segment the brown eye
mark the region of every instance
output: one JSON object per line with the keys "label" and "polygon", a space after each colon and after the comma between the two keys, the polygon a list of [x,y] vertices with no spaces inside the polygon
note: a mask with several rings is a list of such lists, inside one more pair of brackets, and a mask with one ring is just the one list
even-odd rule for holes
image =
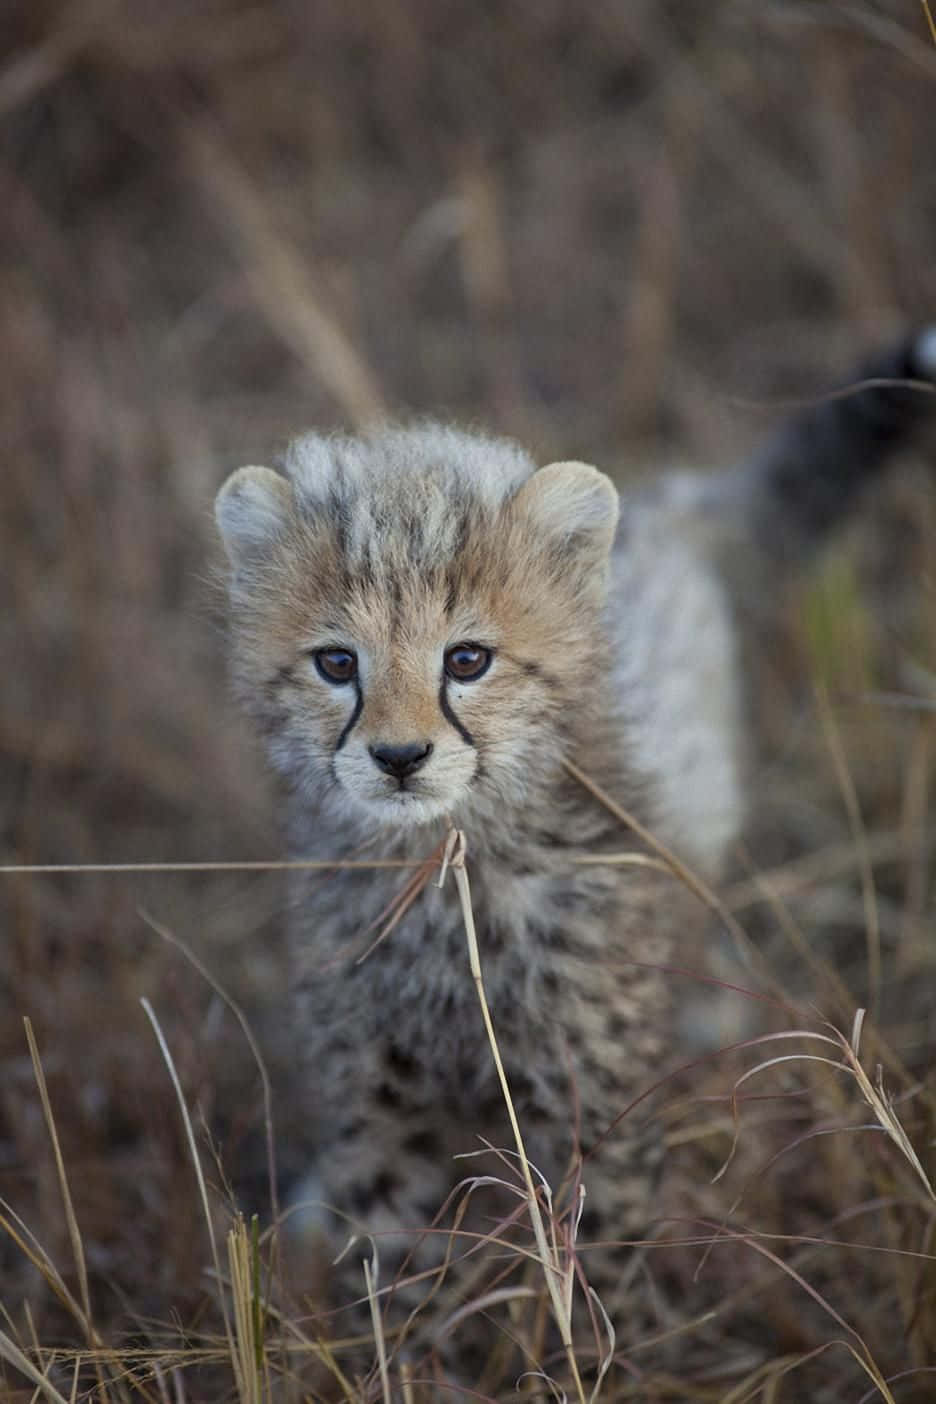
{"label": "brown eye", "polygon": [[473,681],[480,677],[488,668],[492,660],[493,650],[468,642],[457,644],[447,650],[444,656],[445,671],[450,678],[457,681]]}
{"label": "brown eye", "polygon": [[357,676],[357,656],[351,651],[339,648],[315,650],[312,655],[317,670],[326,681],[338,685],[348,683]]}

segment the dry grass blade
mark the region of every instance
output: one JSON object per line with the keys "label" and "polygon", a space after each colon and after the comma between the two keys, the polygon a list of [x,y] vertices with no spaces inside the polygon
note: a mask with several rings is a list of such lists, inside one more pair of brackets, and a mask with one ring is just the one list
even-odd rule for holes
{"label": "dry grass blade", "polygon": [[441,862],[442,867],[439,879],[440,887],[444,876],[446,864],[447,840],[442,840],[435,851],[419,862],[414,871],[383,910],[367,928],[367,934],[376,929],[377,934],[361,955],[357,957],[355,963],[360,964],[367,960],[378,947],[393,931],[431,880],[434,872]]}
{"label": "dry grass blade", "polygon": [[262,1053],[248,1021],[241,1008],[185,942],[153,918],[144,909],[140,909],[140,916],[159,936],[180,951],[183,955],[228,1007],[236,1019],[247,1043],[261,1079],[264,1108],[264,1127],[267,1161],[267,1168],[273,1223],[273,1243],[271,1255],[271,1272],[276,1263],[277,1237],[280,1217],[276,1167],[275,1143],[272,1100],[272,1089],[269,1075]]}
{"label": "dry grass blade", "polygon": [[613,1325],[598,1294],[593,1288],[589,1288],[589,1293],[594,1306],[598,1312],[607,1336],[607,1349],[600,1359],[595,1384],[589,1397],[589,1404],[595,1404],[598,1399],[601,1386],[614,1358],[616,1343],[616,1333]]}
{"label": "dry grass blade", "polygon": [[367,1296],[374,1333],[381,1387],[384,1404],[392,1404],[385,1338],[383,1330],[383,1323],[376,1290],[379,1266],[376,1244],[374,1244],[371,1261],[364,1259],[362,1263],[365,1280]]}
{"label": "dry grass blade", "polygon": [[859,1046],[865,1011],[860,1009],[856,1012],[851,1041],[839,1034],[844,1054],[861,1092],[883,1129],[911,1166],[930,1200],[936,1203],[936,1194],[922,1164],[894,1110],[893,1103],[883,1087],[883,1072],[878,1067],[876,1087],[870,1080],[859,1059]]}
{"label": "dry grass blade", "polygon": [[243,1216],[239,1215],[234,1226],[228,1233],[227,1243],[231,1290],[234,1312],[235,1347],[238,1360],[237,1376],[239,1383],[241,1404],[261,1404],[263,1397],[262,1375],[263,1349],[259,1304],[256,1295],[256,1244],[251,1241]]}
{"label": "dry grass blade", "polygon": [[[922,1375],[936,1375],[936,1366],[922,1366],[902,1371],[889,1377],[887,1381],[888,1385],[896,1383],[902,1380]],[[875,1391],[872,1389],[860,1397],[856,1404],[869,1404],[873,1399]]]}
{"label": "dry grass blade", "polygon": [[[851,1350],[847,1342],[833,1340],[822,1344],[814,1349],[802,1354],[774,1359],[758,1367],[752,1375],[747,1377],[720,1399],[719,1404],[751,1404],[758,1399],[763,1404],[772,1404],[779,1399],[778,1390],[781,1380],[794,1371],[841,1345]],[[870,1393],[877,1393],[876,1389]]]}
{"label": "dry grass blade", "polygon": [[[936,1202],[936,1195],[922,1164],[894,1109],[892,1100],[883,1088],[883,1072],[878,1068],[877,1087],[872,1082],[859,1061],[859,1048],[865,1013],[862,1008],[855,1012],[851,1040],[838,1030],[829,1035],[807,1030],[793,1030],[765,1036],[755,1042],[771,1042],[794,1038],[813,1041],[839,1048],[844,1056],[842,1060],[804,1052],[779,1056],[763,1061],[740,1076],[733,1085],[730,1100],[734,1130],[731,1147],[724,1162],[713,1178],[713,1184],[723,1177],[735,1155],[740,1137],[737,1094],[740,1087],[751,1078],[772,1067],[793,1062],[820,1063],[852,1074],[865,1100],[875,1114],[876,1126],[820,1128],[798,1138],[793,1144],[798,1145],[817,1136],[845,1131],[883,1130],[909,1163],[931,1201]],[[725,1228],[724,1223],[707,1247],[695,1271],[695,1279],[701,1274],[715,1245]],[[738,1196],[728,1214],[736,1212],[743,1196]],[[769,1163],[773,1164],[778,1157],[774,1155]],[[900,1251],[889,1247],[886,1252]]]}
{"label": "dry grass blade", "polygon": [[[264,860],[43,864],[0,864],[0,876],[126,875],[314,871],[329,872],[337,870],[421,870],[427,866],[431,870],[439,861],[434,853],[423,859],[321,860]],[[671,863],[639,853],[623,852],[579,856],[573,861],[581,866],[643,866],[671,872]],[[426,884],[422,878],[419,889]]]}
{"label": "dry grass blade", "polygon": [[52,1404],[70,1404],[65,1398],[35,1366],[16,1344],[4,1331],[0,1330],[0,1356],[32,1382],[39,1393]]}
{"label": "dry grass blade", "polygon": [[[275,1322],[284,1335],[278,1344],[284,1352],[314,1357],[329,1371],[341,1393],[342,1399],[351,1400],[356,1397],[354,1388],[340,1367],[331,1344],[323,1339],[313,1339],[303,1331],[300,1325],[272,1302],[267,1301],[262,1304],[262,1312],[265,1319]],[[230,1278],[223,1275],[219,1278],[209,1270],[209,1276],[216,1280],[221,1289],[231,1288]],[[256,1282],[257,1260],[255,1256],[255,1286],[254,1297],[255,1307],[258,1313],[261,1309],[258,1287]],[[255,1338],[260,1339],[262,1332],[258,1326]]]}
{"label": "dry grass blade", "polygon": [[930,7],[929,0],[921,0],[922,7],[925,15],[930,34],[934,46],[936,46],[936,22],[933,17]]}
{"label": "dry grass blade", "polygon": [[[196,1177],[206,1225],[214,1268],[218,1282],[222,1280],[220,1262],[204,1175],[189,1112],[174,1063],[157,1018],[148,1000],[144,996],[140,1002],[151,1024],[170,1077],[176,1096]],[[219,1294],[229,1353],[236,1380],[239,1397],[244,1400],[246,1396],[246,1382],[241,1378],[240,1360],[223,1291]]]}
{"label": "dry grass blade", "polygon": [[553,1311],[580,1404],[587,1403],[572,1339],[571,1302],[568,1289],[570,1278],[574,1277],[574,1261],[562,1264],[555,1246],[550,1246],[540,1208],[530,1163],[527,1156],[485,993],[465,858],[465,841],[462,832],[453,830],[446,845],[445,866],[451,868],[456,882],[467,939],[470,965],[488,1038],[517,1150],[518,1158],[526,1189],[532,1226]]}
{"label": "dry grass blade", "polygon": [[[736,1152],[740,1132],[739,1128],[737,1092],[741,1086],[751,1078],[775,1066],[790,1063],[819,1063],[841,1070],[848,1070],[847,1064],[816,1054],[799,1052],[793,1054],[777,1056],[763,1061],[740,1076],[733,1085],[731,1097],[731,1107],[735,1128],[735,1133],[730,1151],[724,1162],[712,1179],[712,1183],[717,1183],[725,1174]],[[771,1038],[794,1037],[806,1039],[816,1038],[822,1041],[835,1042],[831,1040],[824,1040],[822,1035],[811,1034],[807,1031],[794,1031],[791,1033],[767,1036]]]}
{"label": "dry grass blade", "polygon": [[[24,1017],[24,1025],[35,1077],[52,1146],[70,1241],[78,1277],[82,1308],[82,1324],[89,1345],[100,1348],[102,1343],[93,1326],[87,1270],[81,1234],[74,1210],[71,1194],[47,1087],[31,1022],[28,1017]],[[107,1394],[101,1361],[96,1358],[95,1365],[102,1399],[106,1400]]]}
{"label": "dry grass blade", "polygon": [[415,1397],[413,1392],[412,1377],[412,1367],[409,1361],[403,1361],[400,1365],[401,1388],[403,1400],[403,1404],[415,1404]]}
{"label": "dry grass blade", "polygon": [[887,1404],[895,1404],[893,1396],[864,1339],[835,1309],[818,1290],[814,1287],[794,1268],[762,1244],[753,1239],[741,1236],[743,1241],[755,1251],[773,1263],[801,1287],[847,1334],[851,1339],[843,1342],[849,1352],[876,1386]]}
{"label": "dry grass blade", "polygon": [[551,1377],[544,1370],[533,1370],[522,1373],[517,1382],[518,1386],[526,1381],[539,1380],[544,1383],[551,1399],[557,1404],[567,1404],[567,1395]]}
{"label": "dry grass blade", "polygon": [[179,862],[98,863],[54,864],[12,864],[0,865],[0,875],[29,875],[40,876],[80,874],[115,875],[173,873],[192,874],[197,873],[303,871],[329,871],[339,869],[399,869],[420,868],[428,860],[282,860]]}
{"label": "dry grass blade", "polygon": [[526,1299],[535,1300],[539,1294],[536,1289],[522,1285],[517,1285],[493,1289],[466,1303],[446,1319],[439,1334],[448,1334],[457,1328],[460,1324],[474,1315],[484,1312],[501,1303]]}
{"label": "dry grass blade", "polygon": [[0,1212],[0,1226],[39,1272],[59,1300],[85,1330],[85,1318],[81,1307],[62,1279],[61,1275],[45,1250],[19,1217],[4,1201],[0,1199],[0,1204],[7,1213]]}

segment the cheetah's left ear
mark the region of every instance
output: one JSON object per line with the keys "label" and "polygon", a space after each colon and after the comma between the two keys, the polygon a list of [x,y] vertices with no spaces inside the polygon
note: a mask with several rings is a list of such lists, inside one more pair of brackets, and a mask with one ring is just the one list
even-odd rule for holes
{"label": "cheetah's left ear", "polygon": [[605,565],[614,537],[619,513],[618,492],[607,476],[595,468],[580,462],[569,461],[551,464],[537,471],[523,483],[514,500],[515,507],[524,513],[542,535],[568,550],[570,558],[582,564]]}

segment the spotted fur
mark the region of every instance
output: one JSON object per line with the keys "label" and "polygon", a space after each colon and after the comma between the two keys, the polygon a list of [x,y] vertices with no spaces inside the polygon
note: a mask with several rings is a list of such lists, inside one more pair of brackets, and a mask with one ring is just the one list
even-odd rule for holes
{"label": "spotted fur", "polygon": [[[540,468],[517,446],[440,426],[381,429],[356,439],[308,436],[293,443],[281,472],[242,468],[221,488],[216,514],[228,554],[235,681],[285,783],[284,820],[293,856],[422,858],[454,823],[465,831],[486,988],[533,1159],[555,1186],[578,1154],[601,1144],[585,1168],[589,1234],[613,1240],[643,1229],[651,1215],[657,1144],[635,1112],[606,1133],[634,1095],[655,1080],[668,1039],[669,982],[661,971],[684,900],[679,887],[647,867],[583,866],[579,856],[633,845],[612,818],[563,770],[570,757],[710,879],[716,876],[744,817],[744,741],[737,636],[726,556],[763,538],[762,589],[773,589],[795,552],[774,545],[818,539],[863,481],[915,421],[921,397],[872,388],[799,417],[746,469],[696,480],[674,476],[622,508],[608,478],[580,463]],[[292,1035],[303,1067],[315,1174],[335,1220],[378,1232],[425,1227],[464,1170],[453,1154],[511,1141],[467,963],[461,915],[452,888],[425,888],[390,935],[360,962],[406,879],[397,869],[296,876],[288,928],[296,969]],[[876,372],[934,376],[936,351],[932,334],[878,361]],[[461,641],[491,650],[493,662],[475,682],[446,677],[444,652]],[[331,685],[314,665],[317,649],[353,650],[359,671],[352,681]],[[427,757],[403,778],[376,765],[372,749],[420,744]],[[588,1264],[612,1279],[620,1259],[608,1254]]]}

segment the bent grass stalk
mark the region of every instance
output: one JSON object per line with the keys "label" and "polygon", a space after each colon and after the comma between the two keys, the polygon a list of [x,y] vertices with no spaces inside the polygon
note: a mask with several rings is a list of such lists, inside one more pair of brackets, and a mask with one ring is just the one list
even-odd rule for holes
{"label": "bent grass stalk", "polygon": [[[572,1376],[579,1404],[587,1403],[572,1339],[572,1302],[571,1291],[574,1279],[574,1263],[562,1264],[556,1243],[549,1243],[532,1174],[499,1048],[485,992],[465,857],[466,846],[463,831],[452,829],[447,842],[440,882],[450,867],[456,884],[467,940],[470,967],[517,1151],[528,1200],[531,1222],[555,1320],[559,1328],[563,1346]],[[597,1398],[594,1390],[590,1400]]]}
{"label": "bent grass stalk", "polygon": [[[169,1074],[177,1100],[195,1173],[208,1234],[213,1263],[217,1280],[222,1282],[221,1268],[205,1180],[191,1119],[173,1059],[152,1006],[146,997],[142,997],[140,1002],[152,1027]],[[239,1352],[232,1328],[223,1289],[219,1296],[229,1354],[234,1372],[238,1396],[243,1404],[247,1404],[249,1386],[242,1372]]]}
{"label": "bent grass stalk", "polygon": [[608,811],[650,848],[657,860],[652,866],[660,866],[669,871],[685,885],[706,907],[720,918],[732,936],[738,956],[745,968],[763,971],[763,962],[746,932],[725,904],[705,881],[631,812],[620,805],[601,786],[569,759],[564,759],[563,768]]}

